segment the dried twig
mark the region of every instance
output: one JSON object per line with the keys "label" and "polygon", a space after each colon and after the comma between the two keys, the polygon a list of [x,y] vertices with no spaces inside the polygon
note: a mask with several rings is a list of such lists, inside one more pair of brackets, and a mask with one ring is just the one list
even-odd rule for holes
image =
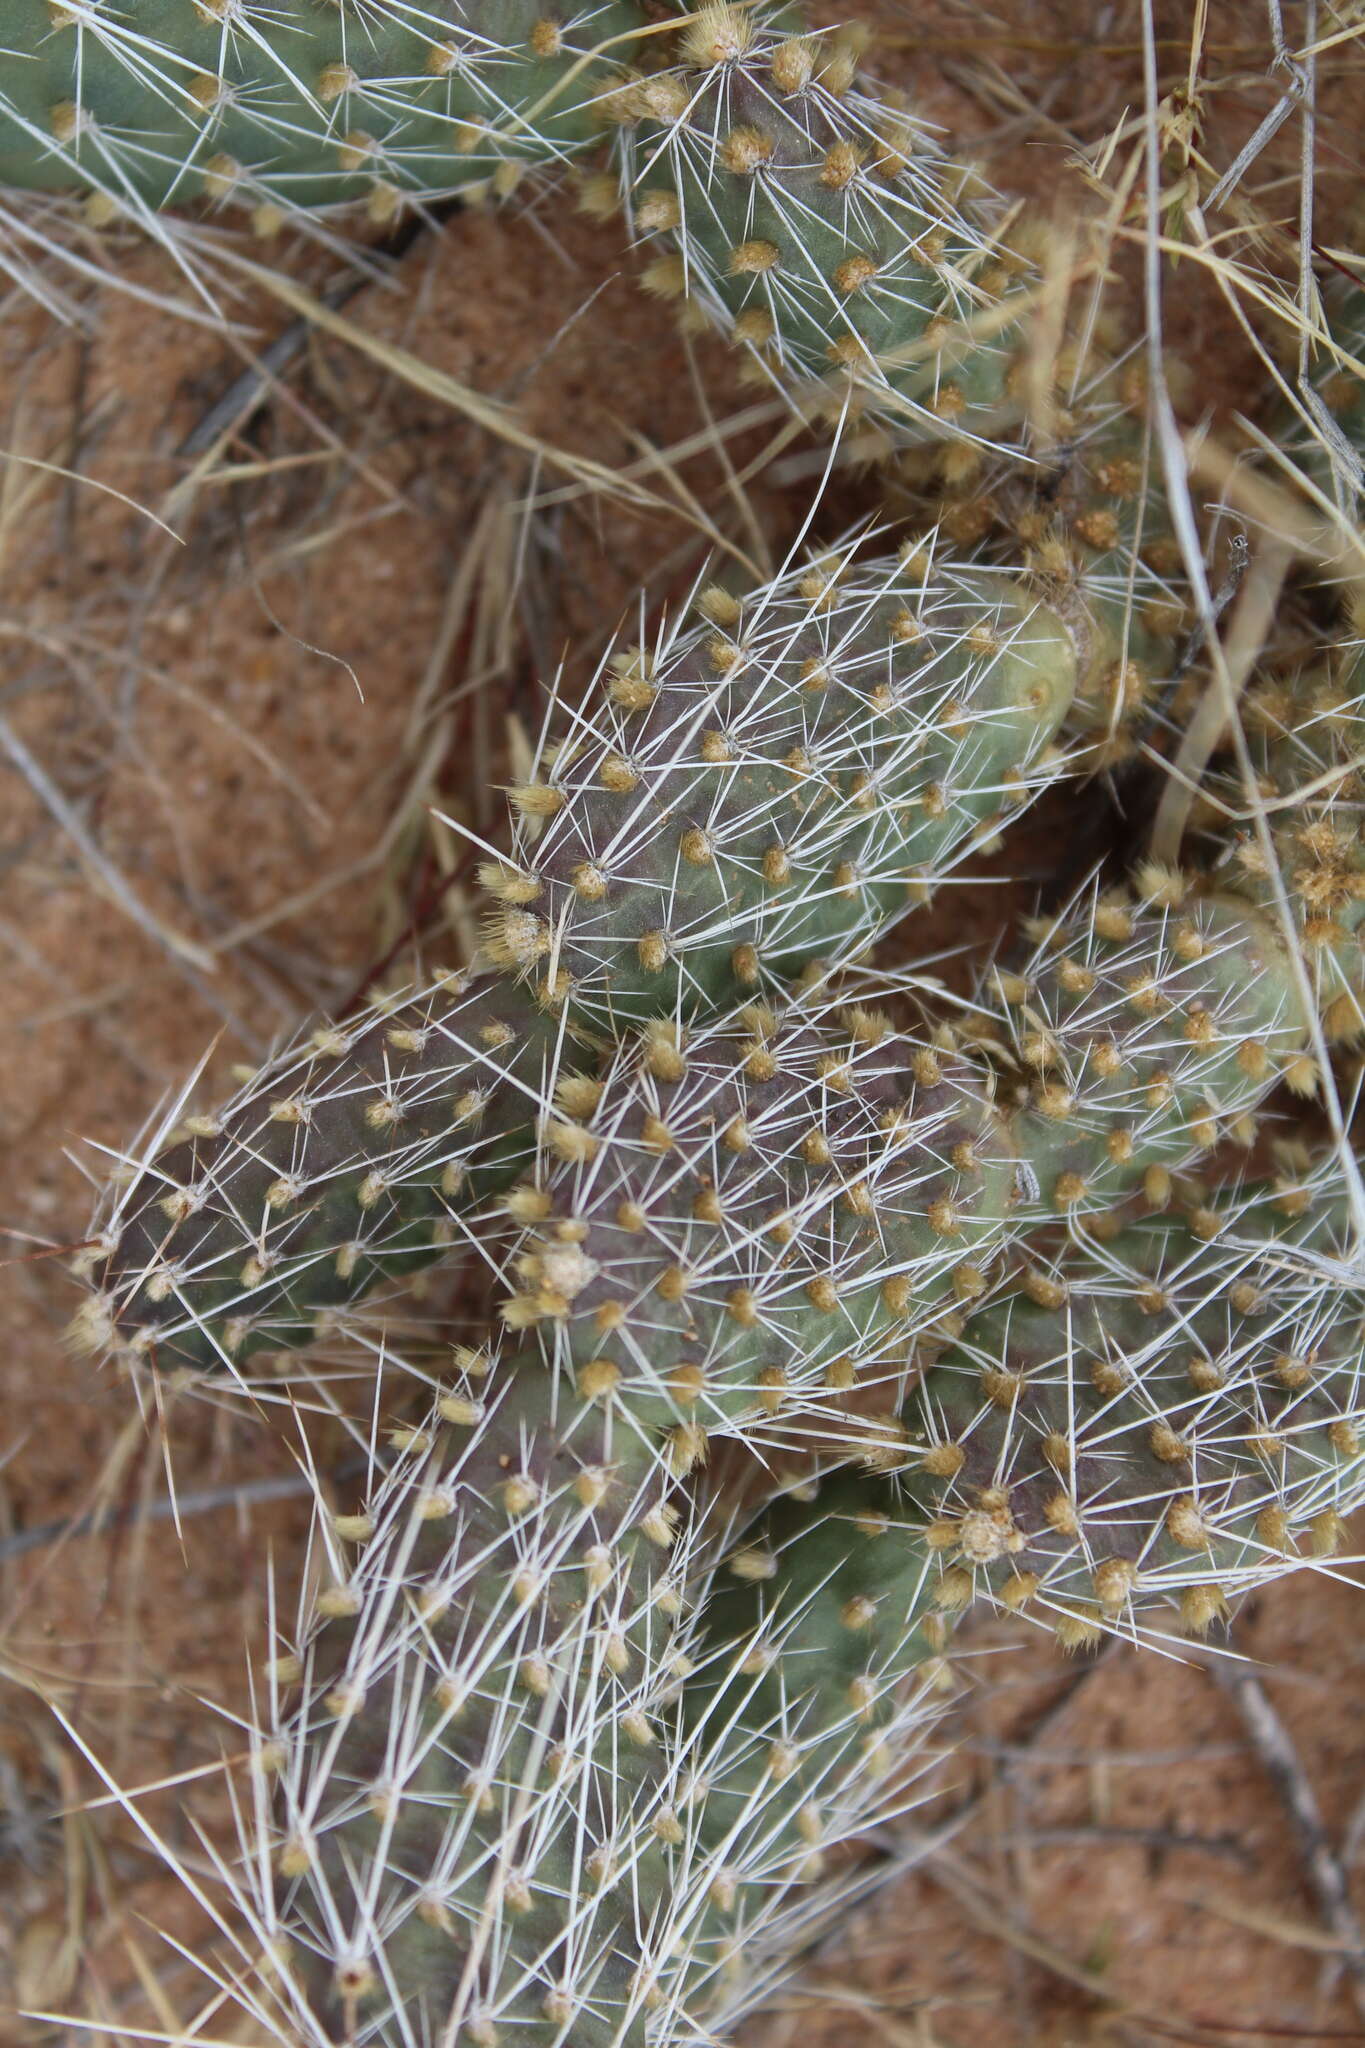
{"label": "dried twig", "polygon": [[[162,1496],[117,1509],[94,1508],[76,1516],[50,1521],[17,1531],[0,1540],[0,1565],[45,1546],[136,1526],[147,1521],[160,1521],[213,1512],[223,1508],[257,1504],[309,1495],[315,1491],[315,1482],[306,1472],[236,1481],[179,1494]],[[333,1475],[336,1480],[350,1479],[366,1469],[366,1461],[350,1460]]]}
{"label": "dried twig", "polygon": [[1310,1888],[1326,1924],[1341,1947],[1339,1962],[1352,1978],[1351,1992],[1357,2012],[1365,2020],[1365,1934],[1352,1904],[1343,1868],[1329,1841],[1317,1799],[1289,1733],[1256,1674],[1243,1663],[1216,1656],[1207,1660],[1207,1673],[1236,1705],[1255,1753],[1279,1794],[1289,1817]]}

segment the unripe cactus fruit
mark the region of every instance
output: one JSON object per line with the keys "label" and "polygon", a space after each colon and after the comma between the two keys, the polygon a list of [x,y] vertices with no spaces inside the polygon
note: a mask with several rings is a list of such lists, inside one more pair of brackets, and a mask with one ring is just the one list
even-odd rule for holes
{"label": "unripe cactus fruit", "polygon": [[514,858],[490,865],[489,950],[504,972],[425,991],[359,1027],[313,1031],[172,1150],[144,1162],[98,1220],[87,1265],[99,1289],[76,1328],[92,1349],[121,1342],[179,1363],[222,1364],[264,1346],[304,1342],[322,1311],[360,1299],[380,1279],[440,1255],[456,1230],[452,1217],[483,1201],[527,1165],[559,1081],[596,1063],[580,1034],[610,1036],[632,1017],[676,1020],[780,987],[817,960],[849,958],[1047,778],[1046,745],[1069,703],[1084,636],[1008,580],[915,556],[862,564],[839,558],[781,578],[745,601],[708,594],[703,625],[615,657],[539,778],[512,793],[521,822]]}
{"label": "unripe cactus fruit", "polygon": [[594,52],[640,25],[638,10],[620,0],[578,0],[562,11],[533,0],[446,0],[429,11],[397,0],[317,6],[302,0],[200,0],[53,0],[12,0],[5,16],[9,56],[0,88],[0,184],[88,189],[111,211],[139,214],[201,198],[248,205],[264,230],[291,216],[362,200],[383,219],[409,196],[422,202],[487,186],[507,191],[526,164],[559,165],[591,140],[607,70]]}
{"label": "unripe cactus fruit", "polygon": [[756,363],[787,387],[848,390],[857,409],[916,439],[955,433],[991,438],[1020,411],[1013,371],[1021,280],[1029,269],[998,242],[968,174],[942,160],[913,116],[854,87],[857,40],[848,35],[793,35],[791,10],[714,5],[682,31],[676,66],[644,76],[619,91],[611,106],[621,130],[618,176],[635,228],[662,248],[644,279],[657,292],[686,297],[752,353]]}

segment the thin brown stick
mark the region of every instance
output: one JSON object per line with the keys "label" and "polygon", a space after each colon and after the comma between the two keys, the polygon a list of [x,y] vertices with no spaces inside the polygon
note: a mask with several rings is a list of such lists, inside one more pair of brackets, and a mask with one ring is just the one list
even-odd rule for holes
{"label": "thin brown stick", "polygon": [[1247,1665],[1212,1656],[1205,1665],[1210,1677],[1236,1705],[1256,1755],[1277,1790],[1289,1817],[1308,1883],[1326,1925],[1341,1947],[1340,1966],[1350,1974],[1353,2004],[1365,2020],[1365,1933],[1355,1912],[1342,1866],[1329,1840],[1317,1799],[1288,1730],[1270,1700],[1261,1681]]}

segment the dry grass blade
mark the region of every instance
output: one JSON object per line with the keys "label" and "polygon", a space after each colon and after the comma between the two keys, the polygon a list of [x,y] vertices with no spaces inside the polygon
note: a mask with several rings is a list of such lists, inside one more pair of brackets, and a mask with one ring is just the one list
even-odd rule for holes
{"label": "dry grass blade", "polygon": [[[1249,427],[1249,435],[1258,451],[1279,463],[1285,473],[1293,475],[1294,491],[1284,489],[1266,474],[1248,467],[1244,460],[1213,436],[1187,436],[1185,449],[1191,480],[1206,484],[1230,510],[1269,535],[1281,537],[1304,563],[1338,573],[1365,574],[1365,533],[1346,528],[1338,511],[1310,479],[1291,469],[1287,457],[1264,435]],[[1306,497],[1322,516],[1314,519],[1305,508]]]}
{"label": "dry grass blade", "polygon": [[600,493],[642,510],[671,511],[666,501],[634,484],[613,468],[544,441],[520,427],[511,408],[480,393],[408,351],[367,332],[284,273],[271,271],[235,255],[232,262],[252,283],[322,331],[329,333],[386,369],[416,391],[470,420],[496,439],[557,470],[594,493]]}
{"label": "dry grass blade", "polygon": [[82,820],[6,719],[0,716],[0,743],[13,766],[68,835],[100,887],[132,922],[181,963],[207,975],[215,972],[217,964],[211,951],[197,941],[169,926],[152,912],[98,845]]}
{"label": "dry grass blade", "polygon": [[184,545],[183,537],[154,512],[110,484],[72,470],[60,464],[10,450],[4,452],[0,459],[6,464],[15,464],[76,482],[105,493],[148,520],[179,545]]}
{"label": "dry grass blade", "polygon": [[[1269,823],[1259,797],[1252,762],[1237,712],[1237,690],[1217,628],[1217,617],[1200,540],[1182,439],[1166,375],[1161,256],[1185,251],[1162,234],[1162,140],[1157,73],[1153,0],[1143,0],[1147,219],[1142,240],[1146,346],[1152,414],[1173,522],[1210,661],[1218,715],[1230,736],[1255,835],[1271,889],[1323,1087],[1325,1105],[1351,1205],[1357,1258],[1365,1257],[1365,1184],[1348,1131],[1312,984],[1273,843]],[[1302,204],[1311,222],[1311,206],[1306,192]]]}
{"label": "dry grass blade", "polygon": [[1252,553],[1221,652],[1228,686],[1206,688],[1181,740],[1153,822],[1150,840],[1150,857],[1166,866],[1177,867],[1186,823],[1204,771],[1227,728],[1229,698],[1236,717],[1236,707],[1266,643],[1293,556],[1290,549],[1274,539]]}

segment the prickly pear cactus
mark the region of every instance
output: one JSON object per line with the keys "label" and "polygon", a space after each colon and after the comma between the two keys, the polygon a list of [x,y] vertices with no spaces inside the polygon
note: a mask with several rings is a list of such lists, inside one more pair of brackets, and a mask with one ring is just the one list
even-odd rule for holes
{"label": "prickly pear cactus", "polygon": [[564,10],[525,0],[452,0],[428,10],[388,0],[372,5],[259,4],[259,0],[117,0],[12,0],[4,21],[8,57],[0,86],[0,184],[93,192],[107,211],[137,214],[201,199],[249,206],[263,232],[300,213],[363,201],[376,218],[385,219],[408,197],[422,202],[487,187],[505,193],[528,165],[558,166],[582,149],[596,131],[596,106],[610,73],[604,50],[619,52],[641,17],[623,0],[579,0]]}
{"label": "prickly pear cactus", "polygon": [[365,1510],[325,1532],[333,1568],[295,1662],[302,1695],[263,1737],[262,1762],[277,1786],[270,1853],[243,1866],[247,1912],[289,1934],[289,1962],[274,1996],[349,2039],[397,2039],[447,2017],[462,2040],[497,2042],[508,2028],[531,2040],[640,2040],[646,1935],[633,1916],[634,1886],[657,1887],[671,1697],[687,1667],[679,1632],[688,1550],[664,1450],[607,1388],[561,1370],[554,1342],[531,1336],[497,1356],[477,1355],[440,1393],[427,1427],[407,1432],[399,1459]]}
{"label": "prickly pear cactus", "polygon": [[458,1209],[484,1202],[534,1158],[536,1116],[563,1076],[596,1062],[555,1017],[502,979],[453,974],[409,994],[394,1011],[380,1005],[343,1025],[319,1024],[250,1078],[215,1114],[181,1114],[181,1104],[148,1132],[143,1156],[111,1191],[111,1204],[81,1262],[97,1284],[72,1325],[72,1341],[89,1351],[232,1369],[259,1348],[302,1344],[324,1327],[329,1312],[441,1254],[456,1238]]}
{"label": "prickly pear cactus", "polygon": [[[132,1215],[116,1217],[87,1259],[100,1284],[76,1322],[82,1343],[223,1364],[259,1345],[303,1341],[329,1306],[357,1298],[380,1276],[435,1257],[453,1240],[461,1195],[483,1200],[542,1157],[591,1168],[601,1149],[602,1079],[555,1065],[564,1042],[552,1013],[522,1029],[515,986],[494,982],[444,1002],[415,1046],[410,1023],[369,1025],[354,1045],[324,1032],[298,1063],[230,1113],[227,1146],[215,1124],[148,1169],[153,1199],[135,1181]],[[915,1253],[884,1251],[873,1291],[904,1269],[918,1302],[926,1284],[964,1286],[972,1244],[986,1257],[1010,1234],[1105,1209],[1137,1185],[1159,1206],[1172,1174],[1229,1135],[1249,1143],[1257,1109],[1280,1079],[1309,1096],[1320,1080],[1310,1045],[1312,1014],[1279,927],[1242,896],[1204,896],[1164,869],[1141,877],[1146,899],[1092,891],[982,993],[1003,1012],[971,1027],[979,1064],[960,1078],[964,1123],[951,1140],[927,1133],[914,1184],[921,1188]],[[733,1053],[733,1024],[689,1042],[681,1021],[657,1019],[633,1087],[645,1153],[674,1154],[664,1181],[692,1173],[697,1201],[730,1170],[729,1153],[745,1159],[754,1127],[766,1134],[752,1166],[772,1169],[773,1223],[809,1198],[782,1187],[801,1162],[835,1170],[852,1215],[861,1178],[869,1213],[887,1220],[875,1151],[850,1168],[822,1133],[823,1105],[859,1082],[848,1040],[882,1047],[886,1074],[941,1078],[943,1048],[907,1046],[873,1013],[803,1046],[760,1005],[742,1021],[743,1053]],[[826,1286],[849,1349],[864,1312],[839,1305],[847,1244],[829,1250]],[[665,1259],[684,1331],[697,1312],[686,1263]],[[987,1183],[971,1181],[993,1156],[1008,1179],[968,1226]],[[970,1168],[938,1188],[935,1163],[960,1152]],[[1356,941],[1345,933],[1325,957],[1352,973]],[[823,1354],[800,1329],[790,1341],[809,1372]],[[702,1055],[700,1096],[672,1097]],[[748,1094],[762,1083],[764,1116],[755,1127]],[[624,1251],[615,1242],[593,1270],[613,1270]],[[259,1205],[254,1230],[243,1228],[249,1187]],[[748,1364],[739,1364],[734,1389],[753,1389]],[[1329,1015],[1342,999],[1331,977]]]}
{"label": "prickly pear cactus", "polygon": [[[331,1578],[286,1670],[303,1691],[262,1734],[260,1756],[276,1785],[267,1852],[243,1859],[242,1905],[289,1936],[287,1996],[351,2038],[395,2039],[437,2006],[473,2041],[498,2040],[512,2026],[531,2039],[665,2039],[733,1995],[738,1944],[778,1925],[783,1898],[808,1886],[893,1753],[889,1739],[928,1718],[942,1679],[905,1637],[876,1699],[861,1637],[805,1734],[779,1709],[771,1627],[735,1644],[728,1608],[698,1618],[691,1583],[705,1562],[683,1481],[704,1469],[709,1433],[758,1416],[761,1430],[804,1402],[826,1413],[939,1302],[967,1299],[982,1283],[963,1258],[1008,1184],[1008,1161],[991,1156],[988,1104],[928,1047],[908,1048],[863,1012],[844,1029],[776,1031],[759,1015],[688,1044],[657,1028],[592,1094],[566,1102],[549,1179],[512,1195],[503,1342],[468,1353],[367,1504],[323,1530]],[[790,1613],[794,1630],[845,1629],[826,1586]],[[905,1459],[897,1431],[849,1427],[874,1466]],[[943,1633],[926,1607],[926,1644]]]}
{"label": "prickly pear cactus", "polygon": [[990,440],[1019,417],[1023,398],[1017,322],[1025,305],[1031,266],[1000,239],[977,180],[942,158],[911,113],[857,85],[858,33],[803,34],[789,9],[705,6],[681,33],[675,63],[626,84],[610,105],[620,130],[618,171],[589,185],[588,205],[609,211],[621,191],[636,235],[660,246],[644,278],[649,289],[690,303],[748,350],[759,374],[814,395],[837,415],[844,405],[916,440],[955,434]]}
{"label": "prickly pear cactus", "polygon": [[939,522],[949,542],[1002,565],[1024,563],[1039,589],[1063,612],[1078,611],[1092,621],[1094,651],[1067,719],[1066,736],[1085,750],[1077,765],[1092,771],[1120,766],[1154,736],[1177,673],[1190,620],[1183,562],[1170,522],[1160,458],[1149,432],[1145,365],[1139,360],[1112,365],[1073,345],[1059,350],[1044,381],[1046,402],[1027,430],[1028,463],[949,444],[901,455],[896,473],[911,486],[910,516]]}
{"label": "prickly pear cactus", "polygon": [[921,551],[866,563],[840,553],[741,598],[714,589],[702,595],[703,624],[615,654],[533,780],[511,792],[519,823],[511,857],[488,865],[488,951],[500,972],[456,978],[412,994],[388,1014],[312,1029],[214,1116],[156,1132],[145,1163],[115,1195],[87,1260],[98,1290],[77,1324],[79,1340],[202,1365],[230,1363],[263,1346],[304,1342],[324,1312],[360,1298],[384,1278],[440,1256],[459,1233],[458,1219],[530,1166],[559,1087],[590,1071],[627,1023],[654,1017],[667,1025],[780,992],[806,968],[847,958],[916,902],[1056,771],[1047,747],[1069,704],[1088,629],[1034,601],[1023,581],[961,567]]}
{"label": "prickly pear cactus", "polygon": [[[988,1105],[928,1047],[907,1048],[861,1012],[844,1029],[776,1031],[761,1015],[687,1043],[658,1028],[588,1096],[571,1090],[551,1139],[558,1164],[545,1182],[513,1193],[503,1343],[466,1353],[425,1423],[402,1433],[398,1462],[363,1508],[323,1532],[331,1573],[292,1666],[304,1693],[263,1738],[262,1758],[277,1780],[272,1859],[247,1858],[253,1913],[289,1932],[294,1990],[327,2025],[386,2039],[435,2002],[477,2041],[514,2025],[534,2039],[634,2040],[706,2000],[748,1913],[773,1914],[779,1885],[810,1884],[823,1838],[837,1838],[840,1800],[869,1774],[867,1700],[845,1701],[841,1743],[788,1770],[786,1729],[769,1725],[773,1674],[749,1644],[733,1669],[725,1613],[693,1652],[686,1477],[703,1467],[712,1430],[814,1404],[826,1409],[940,1300],[961,1301],[982,1283],[962,1259],[1008,1185],[1008,1161],[991,1155]],[[895,1431],[862,1430],[863,1453],[877,1464],[903,1457]],[[686,1692],[695,1665],[706,1684],[700,1709]]]}
{"label": "prickly pear cactus", "polygon": [[[305,2026],[359,2041],[431,2037],[435,2013],[464,2039],[635,2043],[697,2039],[787,1955],[794,1918],[844,1835],[876,1812],[896,1750],[934,1724],[945,1696],[935,1562],[927,1550],[889,1583],[879,1513],[861,1514],[854,1481],[827,1483],[818,1521],[798,1507],[805,1542],[766,1523],[776,1554],[750,1546],[708,1572],[714,1549],[690,1538],[674,1462],[635,1417],[627,1391],[563,1373],[554,1340],[542,1335],[480,1362],[481,1376],[447,1388],[366,1511],[323,1532],[334,1571],[297,1648],[273,1669],[271,1721],[259,1731],[258,1764],[275,1789],[261,1835],[250,1822],[234,1893],[251,1923],[288,1936],[259,1999]],[[782,1571],[785,1600],[754,1602],[755,1579]]]}
{"label": "prickly pear cactus", "polygon": [[593,1237],[542,1216],[509,1263],[540,1290],[533,1332],[508,1353],[470,1357],[367,1508],[327,1531],[334,1576],[291,1664],[303,1694],[263,1735],[262,1760],[278,1783],[267,1843],[251,1842],[241,1886],[259,1923],[288,1931],[290,1994],[350,2039],[404,2039],[434,2001],[478,2042],[514,2026],[530,2038],[682,2042],[731,2020],[838,1884],[836,1845],[907,1798],[907,1773],[952,1696],[952,1633],[976,1600],[1030,1615],[1076,1649],[1108,1630],[1205,1633],[1241,1592],[1333,1551],[1365,1487],[1360,1275],[1341,1261],[1346,1238],[1341,1176],[1326,1162],[1298,1177],[1231,1191],[1176,1219],[1139,1220],[1030,1266],[944,1351],[906,1403],[904,1438],[859,1469],[803,1480],[740,1532],[696,1544],[681,1475],[700,1468],[701,1438],[660,1428],[669,1411],[639,1374],[575,1362],[571,1326]]}
{"label": "prickly pear cactus", "polygon": [[[860,37],[769,4],[638,9],[622,0],[296,3],[14,0],[0,100],[0,183],[85,191],[91,221],[203,201],[246,203],[261,233],[361,201],[374,219],[602,152],[583,196],[650,249],[644,283],[747,350],[753,375],[884,463],[888,512],[910,511],[917,536],[891,555],[860,533],[749,592],[699,585],[695,619],[617,647],[511,792],[512,827],[481,870],[486,922],[479,961],[302,1037],[208,1117],[170,1107],[103,1206],[77,1340],[136,1363],[244,1372],[253,1355],[359,1329],[393,1359],[383,1287],[466,1243],[491,1275],[496,1308],[477,1346],[428,1337],[413,1372],[435,1390],[427,1413],[395,1423],[355,1511],[321,1514],[299,1625],[270,1669],[228,1896],[267,1963],[243,1969],[254,2017],[281,2041],[657,2048],[718,2042],[846,1888],[840,1846],[905,1799],[956,1692],[955,1645],[977,1609],[1023,1615],[1065,1645],[1208,1635],[1247,1590],[1332,1557],[1365,1490],[1361,1185],[1353,1159],[1266,1142],[1280,1105],[1314,1096],[1362,1030],[1359,641],[1342,639],[1291,686],[1260,678],[1243,705],[1256,788],[1211,779],[1189,873],[1147,863],[1024,927],[967,1001],[935,1018],[861,956],[1059,772],[1113,767],[1144,743],[1184,659],[1185,596],[1139,368],[1097,320],[1058,311],[1048,355],[1030,323],[1047,263],[966,168],[948,163],[899,100],[859,82]],[[1355,387],[1324,378],[1322,400],[1359,440]],[[1343,347],[1358,352],[1358,293],[1341,300]]]}
{"label": "prickly pear cactus", "polygon": [[1208,1631],[1247,1590],[1291,1570],[1299,1556],[1331,1556],[1365,1487],[1365,1386],[1361,1377],[1362,1289],[1340,1177],[1331,1163],[1314,1173],[1196,1198],[1183,1213],[1149,1217],[1040,1261],[978,1317],[928,1375],[905,1416],[937,1498],[927,1537],[940,1559],[939,1605],[952,1610],[983,1597],[1032,1614],[1071,1648],[1095,1640],[1102,1628]]}
{"label": "prickly pear cactus", "polygon": [[1035,926],[1036,947],[991,977],[1009,1019],[1002,1098],[1021,1157],[1031,1170],[1029,1212],[1066,1216],[1104,1209],[1135,1184],[1146,1186],[1158,1202],[1171,1172],[1227,1137],[1249,1144],[1257,1108],[1281,1079],[1302,1097],[1314,1094],[1321,1078],[1309,1047],[1313,1018],[1311,990],[1306,1001],[1291,949],[1275,921],[1242,896],[1200,893],[1187,876],[1147,867],[1135,879],[1135,891],[1089,889],[1068,913]]}
{"label": "prickly pear cactus", "polygon": [[[1127,1220],[1022,1269],[927,1371],[903,1410],[909,1450],[892,1476],[845,1471],[799,1481],[727,1544],[701,1582],[681,1704],[685,1756],[705,1788],[705,1821],[731,1797],[730,1883],[704,1907],[681,1973],[719,2028],[763,1991],[765,1961],[793,1950],[848,1893],[848,1872],[825,1862],[829,1845],[913,1800],[917,1762],[949,1732],[956,1631],[980,1607],[1021,1614],[1076,1652],[1112,1633],[1163,1644],[1219,1628],[1246,1591],[1333,1556],[1365,1491],[1365,1392],[1360,1361],[1365,1292],[1339,1161],[1296,1161],[1274,1180],[1206,1193],[1179,1216]],[[746,1851],[756,1833],[768,1852],[766,1904],[736,1907],[752,1874]],[[704,1881],[704,1822],[685,1835]]]}
{"label": "prickly pear cactus", "polygon": [[541,1186],[514,1194],[514,1207],[541,1216],[537,1246],[518,1263],[523,1284],[502,1311],[514,1326],[552,1324],[568,1361],[619,1386],[633,1416],[701,1443],[711,1431],[763,1438],[811,1414],[826,1417],[854,1387],[894,1386],[911,1334],[944,1308],[978,1295],[1014,1198],[1015,1162],[975,1072],[952,1053],[892,1033],[887,1018],[860,1006],[817,1021],[798,1012],[782,1023],[760,1010],[684,1040],[666,1026],[646,1033],[642,1054],[623,1061],[547,1134],[560,1164]]}
{"label": "prickly pear cactus", "polygon": [[926,1544],[903,1535],[907,1487],[845,1471],[797,1485],[729,1543],[698,1579],[688,1648],[692,1670],[681,1690],[674,1766],[681,1837],[672,1872],[672,1924],[680,1932],[659,1971],[659,2041],[721,2038],[791,1970],[793,1958],[856,1897],[855,1867],[843,1852],[852,1838],[894,1821],[917,1802],[917,1782],[932,1768],[934,1747],[950,1739],[948,1713],[961,1687],[946,1656],[954,1619],[938,1603],[939,1563]]}
{"label": "prickly pear cactus", "polygon": [[504,907],[491,918],[491,950],[502,965],[571,990],[576,1007],[603,1028],[646,1017],[721,1011],[751,997],[774,998],[812,961],[844,958],[932,889],[964,851],[1005,822],[1037,785],[1045,744],[1060,724],[1090,655],[1091,626],[1082,615],[1067,620],[1016,577],[996,577],[922,547],[870,564],[836,552],[741,599],[715,588],[702,595],[706,627],[613,656],[601,698],[553,748],[540,779],[513,794],[524,820],[511,864],[485,873]]}

